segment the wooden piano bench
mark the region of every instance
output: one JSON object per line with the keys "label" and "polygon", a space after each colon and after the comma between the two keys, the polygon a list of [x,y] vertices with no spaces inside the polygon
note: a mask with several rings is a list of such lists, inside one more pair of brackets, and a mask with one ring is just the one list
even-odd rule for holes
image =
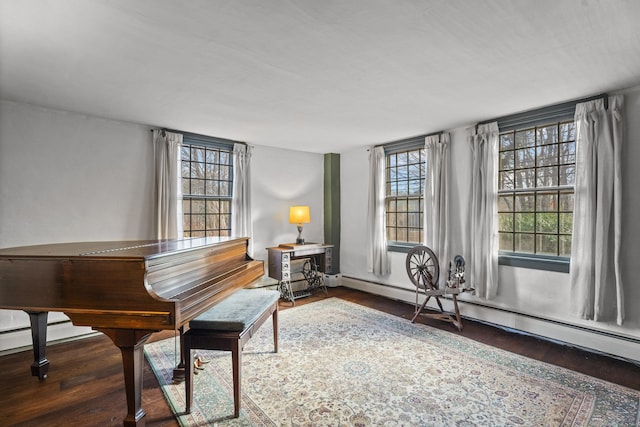
{"label": "wooden piano bench", "polygon": [[193,397],[193,379],[194,359],[191,349],[232,351],[232,358],[234,393],[234,418],[239,418],[241,398],[241,373],[242,351],[244,345],[271,315],[273,323],[274,352],[278,352],[278,328],[277,319],[278,311],[279,291],[273,290],[251,289],[242,289],[237,291],[199,316],[190,321],[189,325],[190,329],[184,334],[184,348],[186,356],[185,369],[186,413],[190,413]]}

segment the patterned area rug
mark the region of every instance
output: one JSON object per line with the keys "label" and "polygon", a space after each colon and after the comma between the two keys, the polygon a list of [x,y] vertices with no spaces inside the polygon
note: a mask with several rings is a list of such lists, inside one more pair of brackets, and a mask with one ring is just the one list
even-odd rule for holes
{"label": "patterned area rug", "polygon": [[194,406],[191,414],[184,415],[184,384],[172,384],[172,371],[174,364],[174,340],[170,339],[146,345],[145,352],[172,408],[183,426],[540,426],[639,426],[640,392],[507,352],[446,332],[335,298],[331,298],[282,311],[279,315],[279,353],[273,353],[272,323],[268,320],[248,343],[243,354],[243,391],[241,417],[234,420],[230,352],[198,351],[209,361],[194,379]]}

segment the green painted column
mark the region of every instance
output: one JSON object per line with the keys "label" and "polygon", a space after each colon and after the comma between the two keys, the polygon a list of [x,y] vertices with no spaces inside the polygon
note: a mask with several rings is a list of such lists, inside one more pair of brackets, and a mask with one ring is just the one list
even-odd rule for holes
{"label": "green painted column", "polygon": [[324,156],[324,243],[334,245],[332,268],[331,274],[338,274],[340,271],[340,235],[341,231],[340,224],[340,155],[335,153],[326,153]]}

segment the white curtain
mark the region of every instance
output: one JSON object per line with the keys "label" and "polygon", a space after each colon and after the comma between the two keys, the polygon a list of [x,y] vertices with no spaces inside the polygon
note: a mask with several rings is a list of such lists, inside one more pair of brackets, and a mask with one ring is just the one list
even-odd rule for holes
{"label": "white curtain", "polygon": [[252,147],[241,143],[235,143],[233,149],[233,166],[234,170],[232,196],[232,216],[231,227],[233,235],[239,237],[249,237],[249,242],[247,252],[249,256],[253,256],[253,244],[252,240],[253,234],[253,230],[251,216],[250,169],[250,163],[252,152]]}
{"label": "white curtain", "polygon": [[180,163],[179,149],[183,139],[183,135],[162,130],[153,130],[153,138],[155,165],[155,186],[156,224],[156,239],[175,239],[182,236],[181,210],[179,205],[180,195],[179,177]]}
{"label": "white curtain", "polygon": [[431,248],[438,258],[441,269],[439,280],[440,287],[444,287],[447,279],[447,270],[450,259],[449,248],[449,189],[449,171],[450,167],[449,144],[450,137],[448,133],[425,137],[426,173],[424,196],[424,213],[425,245]]}
{"label": "white curtain", "polygon": [[623,96],[609,97],[609,108],[605,108],[603,99],[577,104],[575,116],[576,128],[576,173],[573,230],[570,274],[572,309],[577,316],[586,319],[601,321],[615,317],[618,324],[622,325],[624,318],[624,306],[623,285],[621,279],[619,257],[621,234],[621,154],[623,134]]}
{"label": "white curtain", "polygon": [[369,247],[367,253],[367,257],[368,271],[380,276],[387,276],[390,272],[390,262],[387,250],[386,225],[385,218],[385,167],[386,157],[383,147],[375,147],[370,150],[369,159],[369,188],[368,211],[368,229]]}
{"label": "white curtain", "polygon": [[496,296],[498,289],[498,232],[497,199],[497,182],[498,144],[499,132],[497,122],[493,122],[485,125],[479,125],[471,133],[469,140],[472,152],[471,189],[471,196],[469,218],[469,258],[466,263],[467,282],[475,288],[476,295],[486,299],[490,299]]}

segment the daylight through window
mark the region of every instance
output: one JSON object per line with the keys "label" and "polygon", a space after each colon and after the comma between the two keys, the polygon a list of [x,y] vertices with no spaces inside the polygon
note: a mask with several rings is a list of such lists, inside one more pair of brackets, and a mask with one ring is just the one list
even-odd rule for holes
{"label": "daylight through window", "polygon": [[231,236],[232,170],[232,152],[223,148],[192,144],[183,144],[181,148],[181,177],[183,198],[182,203],[184,237],[225,236]]}
{"label": "daylight through window", "polygon": [[423,195],[425,180],[425,148],[416,148],[403,151],[386,153],[386,226],[387,238],[388,242],[415,243],[420,244],[423,239]]}
{"label": "daylight through window", "polygon": [[498,207],[500,251],[552,256],[569,257],[571,253],[572,224],[573,216],[576,150],[576,130],[574,121],[561,122],[501,133],[499,143]]}

